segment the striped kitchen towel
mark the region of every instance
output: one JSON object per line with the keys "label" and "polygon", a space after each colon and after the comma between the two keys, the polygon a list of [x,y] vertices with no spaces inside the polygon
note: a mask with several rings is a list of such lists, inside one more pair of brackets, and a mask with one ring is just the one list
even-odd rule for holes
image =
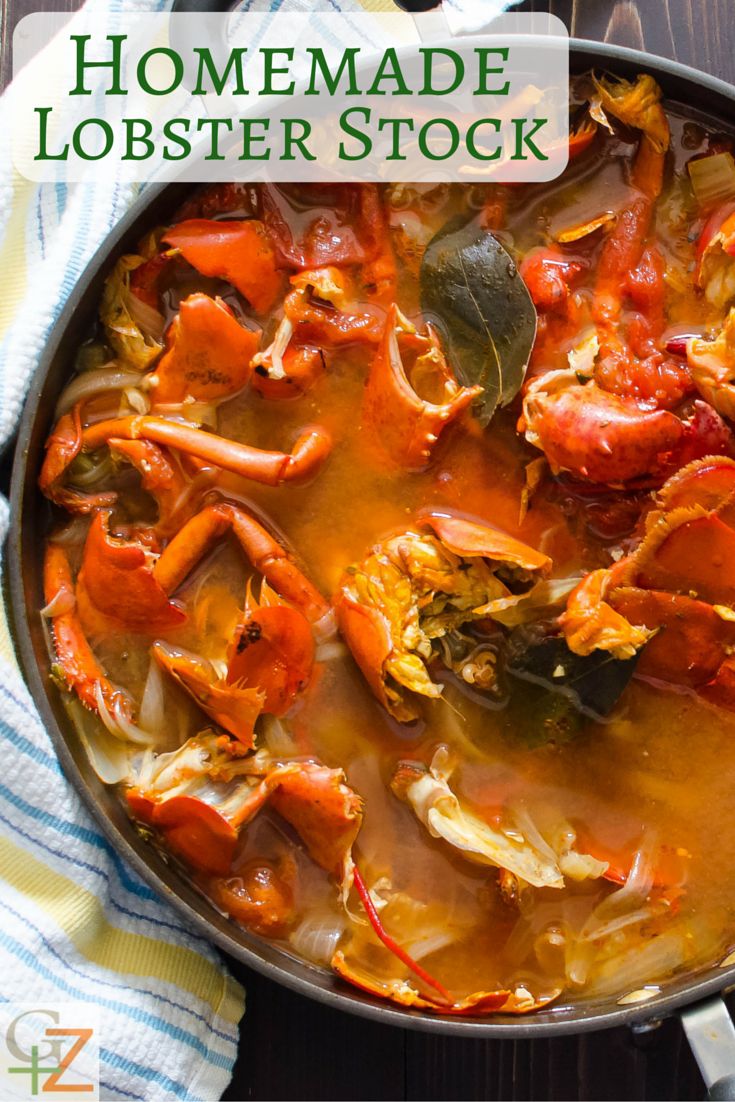
{"label": "striped kitchen towel", "polygon": [[[99,1019],[100,1098],[218,1100],[229,1080],[237,1051],[238,1023],[244,1008],[244,992],[228,975],[212,946],[188,930],[184,922],[122,861],[97,829],[64,777],[17,667],[4,615],[0,609],[0,733],[3,762],[0,797],[0,1001],[31,1009],[58,1003],[89,1003]],[[5,533],[8,517],[7,503],[0,497],[0,530]]]}
{"label": "striped kitchen towel", "polygon": [[[231,1076],[238,1045],[238,1024],[244,1009],[244,991],[228,974],[216,950],[189,928],[117,855],[95,825],[62,774],[49,739],[18,670],[3,614],[0,610],[0,730],[3,757],[0,808],[0,1001],[29,1008],[73,1003],[89,1005],[97,1024],[100,1098],[127,1100],[219,1100]],[[135,186],[35,185],[19,178],[11,165],[7,118],[14,92],[12,84],[0,101],[0,379],[0,447],[12,438],[31,373],[52,325],[92,254],[135,198]],[[122,10],[162,10],[159,0],[91,0],[75,18],[82,33],[87,12],[106,12],[112,33]],[[0,537],[7,529],[8,504],[0,497]],[[28,1075],[14,1076],[28,1090]]]}
{"label": "striped kitchen towel", "polygon": [[[50,742],[19,673],[2,608],[0,604],[0,732],[3,766],[0,788],[0,1003],[37,1006],[69,1002],[88,1004],[99,1017],[100,1097],[104,1099],[219,1099],[230,1077],[237,1050],[238,1022],[244,1010],[244,992],[228,975],[212,946],[195,934],[119,857],[103,837],[62,774]],[[31,374],[53,324],[91,256],[134,199],[136,185],[35,185],[20,178],[11,165],[9,139],[14,90],[12,84],[0,101],[0,446],[12,439]],[[259,10],[396,10],[389,0],[247,0],[244,6]],[[82,32],[86,14],[104,12],[113,34],[121,12],[164,10],[163,0],[88,0],[73,29]],[[503,7],[499,0],[446,0],[456,16],[481,12],[484,20]],[[7,530],[8,505],[0,496],[0,540]]]}

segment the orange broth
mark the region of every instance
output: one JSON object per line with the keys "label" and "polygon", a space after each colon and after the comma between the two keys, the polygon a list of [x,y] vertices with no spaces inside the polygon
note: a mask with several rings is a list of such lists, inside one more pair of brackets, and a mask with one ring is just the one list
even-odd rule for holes
{"label": "orange broth", "polygon": [[[443,700],[427,702],[416,725],[399,725],[375,700],[344,644],[335,644],[286,721],[296,755],[344,769],[349,784],[365,801],[365,818],[354,852],[367,883],[382,884],[384,925],[453,995],[523,986],[539,997],[561,989],[560,1004],[655,989],[673,971],[698,968],[724,957],[733,944],[735,902],[731,888],[731,854],[735,848],[735,822],[728,805],[735,778],[735,718],[693,696],[633,680],[606,723],[583,719],[573,738],[547,741],[523,712],[534,703],[522,684],[510,686],[511,703],[479,692],[447,672]],[[307,395],[288,401],[264,400],[249,388],[218,407],[217,432],[266,449],[287,449],[306,424],[326,426],[336,443],[325,467],[308,484],[270,488],[227,475],[218,490],[262,517],[296,554],[305,573],[325,595],[334,593],[343,571],[387,535],[408,528],[416,509],[429,505],[488,522],[552,557],[554,578],[572,577],[611,563],[623,544],[586,523],[596,499],[571,498],[565,483],[546,479],[521,520],[521,500],[527,464],[540,455],[515,431],[519,404],[498,413],[484,432],[469,415],[443,435],[427,471],[409,472],[388,461],[360,423],[361,396],[373,349],[356,345],[326,351],[326,371]],[[655,839],[671,892],[649,918],[592,942],[578,941],[591,912],[616,887],[605,879],[568,883],[563,890],[530,889],[511,902],[497,889],[495,870],[471,863],[427,830],[389,788],[390,775],[402,757],[429,763],[438,744],[448,746],[457,764],[451,786],[466,806],[492,823],[504,807],[522,807],[542,835],[561,821],[573,824],[580,849],[627,869],[644,840]],[[592,148],[555,183],[512,190],[501,238],[520,257],[562,227],[624,206],[630,195],[623,171],[635,145],[599,134]],[[406,977],[405,969],[370,935],[355,899],[343,913],[333,881],[309,860],[293,831],[266,809],[241,837],[231,876],[255,862],[289,869],[296,913],[289,932],[276,939],[287,951],[300,953],[292,933],[313,915],[342,924],[352,957],[380,977]],[[715,317],[691,288],[692,245],[683,228],[693,206],[683,168],[698,139],[687,121],[674,114],[672,148],[664,193],[658,203],[655,237],[668,263],[667,320],[670,326],[708,327]],[[222,659],[237,625],[249,571],[239,550],[227,539],[191,575],[176,595],[190,613],[176,643],[210,659]],[[96,640],[97,653],[112,678],[139,700],[148,665],[146,642],[134,636]],[[209,722],[179,690],[166,683],[173,728],[162,734],[160,749],[170,749]],[[408,317],[420,322],[417,280],[405,269],[400,273],[399,300]],[[456,189],[439,211],[419,214],[435,228],[477,196]],[[121,506],[136,509],[137,481],[128,474]],[[556,349],[561,367],[572,342],[572,335]],[[594,260],[581,285],[583,299],[594,277]],[[246,302],[230,292],[228,300],[246,317]],[[192,287],[209,283],[190,275]],[[107,412],[101,400],[94,416]]]}

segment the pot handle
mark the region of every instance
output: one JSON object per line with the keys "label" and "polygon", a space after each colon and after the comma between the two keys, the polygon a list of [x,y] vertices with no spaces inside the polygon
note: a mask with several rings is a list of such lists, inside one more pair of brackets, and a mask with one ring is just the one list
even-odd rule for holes
{"label": "pot handle", "polygon": [[680,1011],[680,1018],[688,1041],[707,1087],[707,1100],[735,1100],[735,1027],[723,998],[719,996]]}

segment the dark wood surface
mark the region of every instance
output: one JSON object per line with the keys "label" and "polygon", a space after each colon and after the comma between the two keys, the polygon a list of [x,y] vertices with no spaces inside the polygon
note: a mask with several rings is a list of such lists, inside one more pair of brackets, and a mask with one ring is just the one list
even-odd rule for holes
{"label": "dark wood surface", "polygon": [[[332,1011],[294,994],[232,962],[232,969],[248,990],[248,1008],[242,1025],[240,1055],[226,1100],[335,1099],[488,1099],[539,1099],[695,1099],[703,1097],[704,1088],[677,1021],[667,1021],[655,1032],[636,1037],[625,1029],[554,1040],[481,1042],[435,1037],[386,1027]],[[520,10],[550,10],[564,21],[572,35],[641,48],[688,64],[735,83],[735,0],[525,0]],[[10,70],[10,43],[15,22],[31,10],[69,10],[78,7],[78,0],[0,0],[2,23],[0,74],[6,80]]]}

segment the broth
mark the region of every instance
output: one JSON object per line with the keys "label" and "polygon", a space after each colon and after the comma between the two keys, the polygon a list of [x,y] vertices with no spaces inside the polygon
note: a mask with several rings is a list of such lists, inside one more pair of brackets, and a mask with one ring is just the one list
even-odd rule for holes
{"label": "broth", "polygon": [[[456,1009],[475,992],[502,992],[510,998],[467,1004],[467,1012],[530,1009],[555,996],[559,1004],[607,997],[649,998],[672,973],[713,963],[730,951],[735,925],[729,859],[735,840],[728,796],[735,780],[732,713],[696,694],[645,676],[632,679],[605,720],[574,712],[570,728],[555,725],[551,692],[506,675],[487,692],[432,659],[431,676],[443,686],[441,697],[418,704],[419,720],[402,724],[377,700],[342,637],[317,640],[315,669],[282,718],[262,715],[256,721],[254,747],[272,763],[317,762],[344,775],[365,806],[353,853],[383,926],[419,967],[451,995]],[[424,470],[410,470],[387,459],[360,411],[376,344],[352,342],[322,347],[326,368],[303,394],[287,401],[264,398],[250,386],[214,403],[217,434],[268,451],[286,449],[307,425],[320,425],[334,441],[328,460],[310,480],[270,486],[222,470],[214,482],[183,464],[186,480],[203,480],[200,504],[226,500],[257,517],[296,554],[299,567],[323,595],[337,594],[346,570],[395,533],[414,530],[416,514],[426,507],[498,528],[553,560],[552,579],[575,579],[612,566],[637,547],[656,483],[639,479],[624,487],[586,484],[565,470],[546,476],[525,512],[520,508],[529,464],[543,455],[518,432],[519,401],[498,412],[484,431],[468,411],[444,430]],[[423,976],[377,940],[357,895],[312,857],[303,833],[266,801],[258,815],[241,828],[227,875],[189,866],[194,881],[224,910],[295,954],[327,967],[338,945],[354,981],[409,1004],[417,991],[428,1009],[448,1009]],[[152,701],[150,646],[156,637],[210,661],[221,674],[240,628],[250,575],[259,578],[231,536],[222,535],[187,572],[173,595],[189,619],[170,631],[86,631],[100,667],[133,700],[139,726],[144,690]],[[559,831],[573,839],[574,851],[608,863],[607,873],[578,880],[566,875],[563,888],[529,886],[500,875],[491,862],[477,863],[423,824],[413,808],[390,788],[400,761],[429,769],[439,746],[448,748],[451,788],[463,811],[557,859]],[[565,229],[609,211],[620,219],[639,193],[626,181],[640,139],[636,131],[600,129],[593,143],[554,184],[509,188],[499,237],[520,261]],[[693,285],[695,204],[685,167],[691,156],[708,151],[711,134],[670,113],[671,149],[648,243],[657,245],[666,266],[665,329],[704,332],[718,328],[723,314]],[[458,212],[481,218],[480,204],[498,191],[458,188],[386,193],[398,259],[397,297],[404,315],[421,329],[418,280],[397,237],[413,219],[427,238]],[[574,284],[575,324],[546,311],[530,366],[529,379],[568,367],[568,354],[595,323],[595,278],[608,236],[599,232],[564,255],[583,258],[585,269]],[[250,329],[257,316],[241,293],[179,257],[169,261],[158,303],[171,321],[187,294],[220,294]],[[164,671],[159,674],[166,728],[154,731],[153,750],[168,753],[201,731],[224,732]],[[156,523],[138,474],[117,462],[93,487],[120,491],[110,522],[122,540]],[[244,189],[229,205],[221,188],[192,197],[186,216],[250,217],[258,206],[258,189]],[[135,398],[114,391],[86,402],[85,425],[136,412]],[[111,752],[124,748],[121,791],[142,787],[142,747],[125,744],[123,727]],[[78,572],[90,511],[67,544],[72,573]],[[75,710],[88,742],[110,742],[98,720]],[[257,317],[268,344],[282,316],[278,305]],[[383,324],[385,307],[357,298],[350,311],[371,310]],[[496,624],[488,637],[502,649],[509,630]],[[149,557],[171,540],[171,533],[149,540]],[[302,209],[292,227],[297,237],[309,220]],[[108,338],[95,332],[87,352]],[[59,605],[46,612],[58,629]],[[626,303],[625,325],[636,310]]]}

